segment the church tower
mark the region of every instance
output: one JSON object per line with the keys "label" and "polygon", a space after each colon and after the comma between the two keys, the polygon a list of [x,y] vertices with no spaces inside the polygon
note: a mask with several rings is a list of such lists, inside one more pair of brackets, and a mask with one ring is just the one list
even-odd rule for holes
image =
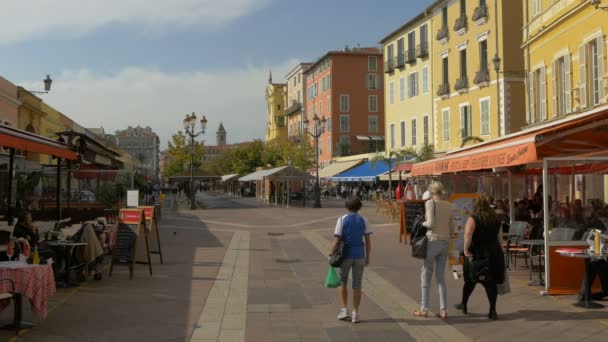
{"label": "church tower", "polygon": [[218,146],[222,146],[226,145],[227,134],[225,129],[222,123],[220,123],[220,125],[216,133],[216,145]]}

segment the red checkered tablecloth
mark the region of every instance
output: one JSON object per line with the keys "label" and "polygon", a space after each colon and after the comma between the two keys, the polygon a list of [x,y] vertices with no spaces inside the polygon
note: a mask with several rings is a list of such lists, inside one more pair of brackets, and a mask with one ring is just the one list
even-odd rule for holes
{"label": "red checkered tablecloth", "polygon": [[[0,265],[0,279],[9,279],[13,281],[15,288],[15,292],[19,293],[28,298],[30,302],[32,312],[36,315],[42,318],[46,318],[48,311],[48,300],[56,291],[55,281],[53,271],[50,265],[22,265],[16,266],[16,261],[9,264]],[[10,284],[7,282],[0,282],[0,293],[10,292]],[[0,304],[0,311],[8,305],[8,301],[2,301]]]}

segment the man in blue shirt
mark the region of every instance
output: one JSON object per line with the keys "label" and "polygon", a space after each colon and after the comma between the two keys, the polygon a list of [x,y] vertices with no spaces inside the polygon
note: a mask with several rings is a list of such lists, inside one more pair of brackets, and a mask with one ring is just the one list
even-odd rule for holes
{"label": "man in blue shirt", "polygon": [[[357,213],[362,206],[361,200],[357,197],[351,197],[346,201],[345,205],[349,213],[339,218],[337,222],[334,234],[335,238],[331,252],[335,251],[338,248],[340,241],[344,241],[346,245],[346,254],[340,268],[341,285],[339,289],[339,297],[342,307],[338,316],[338,320],[347,320],[350,316],[352,323],[359,323],[359,317],[358,311],[361,300],[361,286],[364,267],[369,264],[371,249],[371,242],[369,225],[366,219]],[[352,268],[353,309],[352,316],[348,315],[347,300],[348,295],[347,291],[348,275]]]}

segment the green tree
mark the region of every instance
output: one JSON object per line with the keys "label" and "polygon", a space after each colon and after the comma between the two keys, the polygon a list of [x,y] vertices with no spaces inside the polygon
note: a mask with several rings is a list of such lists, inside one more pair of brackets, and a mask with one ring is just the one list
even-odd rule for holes
{"label": "green tree", "polygon": [[389,171],[389,178],[388,189],[389,195],[392,199],[392,173],[393,165],[395,161],[402,157],[401,151],[392,151],[392,150],[387,153],[377,154],[371,159],[371,164],[373,168],[377,163],[384,162],[388,163]]}
{"label": "green tree", "polygon": [[[186,173],[189,169],[191,161],[191,154],[192,148],[189,143],[189,138],[181,131],[179,131],[173,135],[171,141],[168,142],[167,152],[169,156],[169,161],[167,166],[163,175],[165,177],[170,177],[174,175]],[[195,141],[194,148],[194,165],[195,169],[200,168],[202,164],[201,160],[204,155],[204,147],[202,143]]]}
{"label": "green tree", "polygon": [[464,138],[463,138],[461,142],[461,148],[468,144],[472,142],[475,143],[480,143],[485,141],[481,138],[476,136],[469,136]]}

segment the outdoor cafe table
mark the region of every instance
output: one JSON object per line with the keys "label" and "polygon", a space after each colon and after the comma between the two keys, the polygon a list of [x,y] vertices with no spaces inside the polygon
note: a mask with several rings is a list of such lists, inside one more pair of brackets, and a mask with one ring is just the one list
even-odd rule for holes
{"label": "outdoor cafe table", "polygon": [[594,253],[589,253],[587,249],[576,249],[571,248],[565,249],[556,250],[556,253],[566,257],[576,258],[580,258],[584,259],[585,270],[584,281],[584,300],[575,304],[577,306],[589,309],[595,309],[605,307],[602,304],[596,303],[591,300],[591,289],[592,285],[587,276],[587,275],[590,270],[590,264],[592,260],[608,259],[608,253],[601,254],[597,255]]}
{"label": "outdoor cafe table", "polygon": [[[8,279],[12,281],[14,285],[16,310],[15,311],[15,323],[22,327],[30,325],[22,321],[22,296],[27,297],[30,301],[32,313],[41,318],[46,318],[48,311],[48,299],[56,293],[55,281],[51,265],[32,265],[15,261],[8,262],[0,262],[0,279]],[[0,284],[0,293],[6,293],[11,291],[10,283],[3,280]],[[9,304],[9,300],[0,302],[0,310],[4,309]]]}
{"label": "outdoor cafe table", "polygon": [[544,286],[544,280],[542,277],[542,265],[540,261],[541,259],[539,255],[539,273],[538,271],[539,276],[538,280],[533,280],[533,261],[532,254],[534,246],[544,246],[545,242],[543,239],[533,239],[529,240],[520,240],[520,244],[529,246],[529,256],[530,260],[529,275],[529,280],[528,284],[532,286]]}
{"label": "outdoor cafe table", "polygon": [[66,270],[65,268],[64,277],[58,285],[63,288],[68,287],[75,286],[78,284],[71,284],[69,281],[69,271],[72,266],[72,256],[74,247],[85,246],[89,244],[85,242],[76,242],[60,240],[56,240],[54,241],[47,241],[46,244],[51,247],[59,248],[63,249],[63,253],[58,254],[58,258],[65,258],[66,263],[65,264]]}

